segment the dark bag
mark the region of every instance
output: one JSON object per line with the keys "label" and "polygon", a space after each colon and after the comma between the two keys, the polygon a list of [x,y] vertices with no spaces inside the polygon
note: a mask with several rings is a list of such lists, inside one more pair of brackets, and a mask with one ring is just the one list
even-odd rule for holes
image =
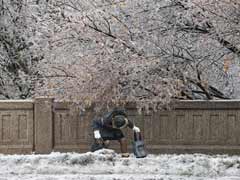
{"label": "dark bag", "polygon": [[141,133],[139,131],[138,133],[134,132],[134,138],[133,147],[133,151],[134,155],[138,158],[143,158],[147,156],[147,154],[145,150],[144,143],[142,139]]}

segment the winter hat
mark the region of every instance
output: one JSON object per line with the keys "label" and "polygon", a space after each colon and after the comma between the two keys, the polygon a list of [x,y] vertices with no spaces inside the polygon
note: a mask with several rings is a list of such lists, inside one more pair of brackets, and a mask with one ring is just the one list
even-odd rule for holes
{"label": "winter hat", "polygon": [[112,123],[114,128],[122,129],[123,128],[127,126],[128,124],[128,120],[125,116],[121,115],[117,115],[115,116],[114,117]]}

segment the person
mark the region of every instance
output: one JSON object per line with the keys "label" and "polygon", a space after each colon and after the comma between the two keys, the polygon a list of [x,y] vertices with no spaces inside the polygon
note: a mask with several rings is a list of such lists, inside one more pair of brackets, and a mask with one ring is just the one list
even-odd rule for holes
{"label": "person", "polygon": [[127,151],[127,141],[123,134],[122,129],[128,127],[134,131],[136,132],[140,132],[140,130],[133,122],[128,119],[126,113],[124,109],[123,109],[116,108],[111,111],[106,113],[101,117],[94,118],[92,122],[93,133],[94,137],[94,143],[92,144],[91,151],[93,152],[100,149],[104,148],[108,148],[109,144],[111,140],[115,140],[119,141],[120,145],[120,149],[121,151],[122,157],[129,157],[129,153]]}

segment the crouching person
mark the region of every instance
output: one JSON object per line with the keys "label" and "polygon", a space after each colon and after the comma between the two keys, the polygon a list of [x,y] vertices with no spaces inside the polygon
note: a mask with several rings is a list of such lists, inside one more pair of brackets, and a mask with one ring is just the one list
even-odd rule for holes
{"label": "crouching person", "polygon": [[108,148],[109,144],[111,140],[115,140],[119,141],[122,155],[122,157],[129,157],[129,154],[127,150],[127,141],[123,134],[122,129],[128,127],[132,129],[132,130],[136,132],[140,132],[140,129],[133,124],[127,117],[126,112],[122,109],[113,109],[115,110],[109,112],[105,114],[101,117],[95,118],[92,123],[93,132],[94,136],[94,142],[92,145],[91,150],[92,152],[103,148]]}

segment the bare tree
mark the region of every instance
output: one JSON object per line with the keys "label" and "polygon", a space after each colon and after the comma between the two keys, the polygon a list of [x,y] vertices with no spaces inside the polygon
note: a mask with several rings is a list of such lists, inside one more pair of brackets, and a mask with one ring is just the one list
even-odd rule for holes
{"label": "bare tree", "polygon": [[[237,83],[232,80],[231,73],[228,73],[224,67],[227,61],[236,66],[239,62],[240,49],[239,48],[239,11],[240,7],[238,1],[203,1],[180,1],[181,0],[174,2],[180,6],[179,22],[177,28],[181,34],[194,35],[193,39],[198,47],[196,47],[195,52],[200,52],[200,56],[195,57],[197,65],[195,65],[197,77],[194,81],[190,78],[189,82],[202,89],[203,85],[201,82],[204,81],[208,82],[207,91],[203,90],[200,92],[206,94],[208,99],[212,99],[211,94],[221,98],[224,98],[223,94],[215,90],[219,89],[224,91],[230,97],[234,89],[234,84],[230,88],[231,83]],[[233,73],[238,74],[238,71]],[[212,86],[218,87],[216,89]]]}
{"label": "bare tree", "polygon": [[0,97],[6,99],[24,99],[32,96],[34,85],[35,78],[39,76],[38,71],[34,68],[37,63],[43,58],[43,53],[41,52],[40,45],[35,38],[38,33],[35,31],[39,28],[35,22],[34,15],[30,6],[31,5],[30,1],[22,0],[21,1],[15,0],[10,1],[6,0],[2,0],[0,3],[0,66]]}
{"label": "bare tree", "polygon": [[[121,0],[115,1],[73,1],[54,1],[53,7],[59,12],[52,15],[56,19],[55,24],[58,31],[51,39],[52,48],[49,55],[50,64],[46,62],[47,66],[51,65],[51,71],[47,71],[44,88],[40,85],[38,93],[52,94],[62,99],[68,98],[83,102],[95,102],[116,103],[130,101],[138,102],[139,107],[149,106],[156,108],[169,103],[173,98],[206,99],[220,98],[229,99],[231,92],[226,95],[222,91],[231,80],[224,69],[224,59],[240,55],[237,46],[238,32],[239,26],[237,22],[239,5],[232,1],[225,6],[227,2],[205,1],[182,1],[178,0],[166,1],[150,1],[146,0],[136,1]],[[225,35],[232,27],[236,28],[231,35]],[[219,7],[225,8],[219,12]]]}
{"label": "bare tree", "polygon": [[[187,1],[177,0],[103,0],[84,1],[72,0],[68,1],[60,0],[50,0],[43,3],[39,1],[26,4],[28,8],[19,25],[20,32],[24,32],[22,26],[25,24],[29,25],[25,33],[18,34],[31,37],[34,46],[27,46],[26,52],[34,52],[37,58],[37,62],[34,66],[34,73],[27,74],[27,77],[36,77],[31,86],[35,95],[50,95],[62,100],[70,100],[81,103],[84,107],[94,102],[98,105],[123,104],[130,101],[136,102],[139,108],[152,108],[157,109],[163,107],[174,99],[211,99],[218,98],[227,99],[231,98],[236,87],[233,75],[238,73],[238,69],[230,72],[229,65],[234,65],[239,59],[239,3],[235,0],[210,1],[200,0]],[[30,14],[29,10],[33,12],[30,18],[26,18]],[[34,29],[35,34],[29,33]],[[13,53],[18,52],[15,47]],[[2,49],[4,53],[9,52]],[[32,75],[36,73],[37,77]]]}

